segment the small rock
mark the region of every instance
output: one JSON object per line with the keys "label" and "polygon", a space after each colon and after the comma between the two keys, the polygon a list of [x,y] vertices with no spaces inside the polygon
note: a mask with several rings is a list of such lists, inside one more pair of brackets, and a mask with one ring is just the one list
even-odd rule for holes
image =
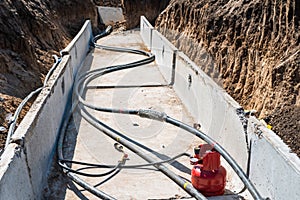
{"label": "small rock", "polygon": [[5,127],[1,126],[0,127],[0,133],[7,131],[7,129]]}
{"label": "small rock", "polygon": [[13,117],[12,113],[8,113],[5,118],[5,120],[9,123],[13,121]]}
{"label": "small rock", "polygon": [[201,124],[199,123],[194,123],[193,126],[195,129],[200,130],[201,128]]}
{"label": "small rock", "polygon": [[135,123],[133,123],[133,126],[139,126],[139,124]]}

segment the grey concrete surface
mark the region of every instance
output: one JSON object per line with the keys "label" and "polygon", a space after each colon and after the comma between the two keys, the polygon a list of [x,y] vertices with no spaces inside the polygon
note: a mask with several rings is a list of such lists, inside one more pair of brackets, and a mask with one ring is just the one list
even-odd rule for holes
{"label": "grey concrete surface", "polygon": [[144,43],[148,48],[149,49],[151,50],[152,48],[152,32],[154,28],[153,27],[144,16],[141,16],[140,21],[140,32],[142,39]]}
{"label": "grey concrete surface", "polygon": [[158,31],[152,30],[151,35],[152,39],[151,40],[151,52],[155,53],[156,59],[156,63],[157,63],[162,74],[169,83],[173,84],[173,74],[172,72],[175,67],[176,63],[176,56],[177,50],[166,38],[161,35]]}
{"label": "grey concrete surface", "polygon": [[63,55],[70,55],[70,67],[72,71],[72,75],[73,79],[76,76],[78,68],[81,66],[90,48],[90,43],[93,36],[92,35],[92,28],[90,20],[86,20],[86,21],[78,33],[74,38],[67,46],[66,48],[61,51],[62,56]]}
{"label": "grey concrete surface", "polygon": [[[105,75],[91,82],[90,86],[129,86],[121,88],[89,89],[85,95],[85,99],[90,103],[104,107],[139,109],[153,109],[161,111],[192,126],[196,122],[176,94],[172,87],[166,86],[169,81],[162,76],[159,66],[155,62],[144,66],[132,69],[124,70]],[[193,154],[193,147],[203,143],[203,141],[176,127],[164,123],[132,116],[91,111],[99,120],[118,131],[150,148],[153,153],[141,148],[141,150],[157,160],[166,159],[184,152]],[[118,199],[165,199],[183,197],[189,198],[189,194],[160,172],[152,167],[146,169],[124,169],[116,176],[98,187],[102,191]],[[64,153],[66,158],[85,162],[103,164],[116,164],[121,157],[121,153],[114,149],[115,141],[93,127],[76,112],[70,122],[64,144]],[[138,55],[114,52],[96,49],[90,52],[86,58],[79,75],[87,70],[106,67],[135,61],[144,57]],[[51,175],[48,198],[71,199],[96,199],[92,194],[67,181],[55,167]],[[100,40],[99,43],[104,45],[142,49],[146,49],[142,41],[138,31],[127,31],[113,34]],[[189,180],[191,167],[188,158],[181,158],[167,165],[172,171]],[[146,162],[124,147],[130,158],[125,164],[141,164]],[[94,178],[79,176],[91,185],[96,185],[102,182],[106,178]],[[228,183],[227,192],[229,194],[243,187],[239,184]],[[228,195],[226,199],[239,199],[243,197],[236,195]],[[92,169],[88,172],[99,173],[106,171],[102,169]],[[143,85],[164,85],[159,87],[143,87]],[[79,169],[80,166],[73,164],[72,169]]]}
{"label": "grey concrete surface", "polygon": [[[189,60],[187,56],[180,52],[177,54],[176,61],[176,68],[174,89],[181,100],[190,112],[193,117],[201,124],[203,131],[224,147],[242,168],[246,171],[247,161],[248,156],[245,135],[242,123],[235,110],[241,107],[231,98],[212,80],[204,73],[198,69],[196,65]],[[229,170],[229,177],[233,178],[228,182],[233,182],[237,185],[241,184],[239,179],[234,172]]]}
{"label": "grey concrete surface", "polygon": [[278,199],[282,200],[287,199],[296,199],[300,197],[300,192],[299,188],[300,184],[300,171],[299,173],[300,163],[299,158],[295,154],[291,154],[288,146],[282,143],[281,139],[271,131],[262,125],[256,118],[252,117],[249,121],[249,132],[254,133],[250,135],[253,144],[252,153],[254,159],[251,162],[251,173],[250,177],[261,189],[263,195],[273,197],[272,199]]}
{"label": "grey concrete surface", "polygon": [[[176,118],[182,120],[191,125],[193,124],[193,120],[185,109],[172,89],[168,86],[156,87],[141,87],[144,85],[164,85],[166,82],[154,63],[134,69],[126,70],[106,75],[92,82],[91,85],[104,86],[104,85],[115,86],[137,85],[139,87],[127,88],[97,89],[90,89],[85,96],[89,103],[105,107],[141,109],[151,108],[157,110],[163,111]],[[202,141],[175,127],[159,122],[125,115],[106,113],[98,113],[92,111],[96,117],[115,129],[140,142],[155,151],[156,156],[149,152],[147,153],[158,160],[171,157],[183,152],[187,152],[192,153],[192,146],[203,142]],[[175,197],[175,195],[188,196],[183,190],[160,172],[154,171],[152,166],[151,170],[143,170],[133,169],[123,170],[114,178],[99,187],[100,189],[118,199],[147,199],[168,198]],[[115,150],[113,146],[115,142],[91,126],[79,116],[75,114],[74,118],[76,123],[77,137],[75,148],[73,155],[73,159],[94,163],[115,164],[120,158],[120,153]],[[114,65],[131,62],[143,58],[142,56],[132,54],[128,54],[98,50],[94,50],[87,58],[87,65],[91,65],[91,69],[101,68]],[[116,34],[100,40],[101,44],[113,46],[118,46],[139,49],[144,49],[138,30]],[[189,158],[180,158],[186,164],[182,165],[176,162],[168,166],[175,171],[185,177],[189,178],[190,169]],[[125,151],[130,155],[127,164],[140,164],[146,162],[125,148]],[[67,189],[65,199],[71,199],[78,198],[77,194],[72,190]],[[84,178],[83,179],[90,183],[95,185],[104,179],[98,178]],[[81,192],[88,198],[94,198],[92,195],[85,191]],[[72,166],[76,169],[79,166]],[[70,141],[67,136],[67,141]]]}
{"label": "grey concrete surface", "polygon": [[[174,90],[193,118],[195,122],[201,124],[202,130],[213,138],[219,143],[224,146],[227,151],[233,156],[242,168],[246,171],[247,159],[247,149],[245,136],[242,124],[236,112],[236,109],[241,107],[228,95],[196,65],[185,55],[177,49],[163,36],[156,30],[151,29],[151,25],[146,23],[144,18],[141,18],[141,22],[144,23],[141,35],[146,40],[151,41],[151,51],[155,54],[157,63],[160,71],[164,77],[172,82],[173,77],[174,79]],[[230,187],[237,189],[242,184],[238,176],[231,169],[228,172],[228,179]],[[151,34],[143,33],[143,30],[147,30],[147,26],[152,32]],[[149,39],[149,35],[153,38]],[[226,167],[230,169],[230,165]]]}
{"label": "grey concrete surface", "polygon": [[19,145],[13,143],[9,144],[3,155],[1,157],[0,164],[1,162],[0,169],[0,178],[1,176],[0,185],[0,199],[34,199],[35,197],[29,173],[27,169],[27,165],[24,152],[20,149]]}
{"label": "grey concrete surface", "polygon": [[124,21],[124,17],[123,13],[122,8],[118,7],[112,7],[102,6],[98,6],[98,12],[100,20],[100,22],[106,25],[106,26],[111,25],[113,25],[118,22],[122,22]]}

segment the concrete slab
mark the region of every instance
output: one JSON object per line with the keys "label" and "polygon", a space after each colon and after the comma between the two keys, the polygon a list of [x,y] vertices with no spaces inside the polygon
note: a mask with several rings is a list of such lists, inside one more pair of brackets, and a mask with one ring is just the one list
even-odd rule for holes
{"label": "concrete slab", "polygon": [[[33,183],[32,182],[31,177],[28,171],[28,163],[26,159],[24,152],[17,144],[11,143],[5,151],[0,160],[0,175],[1,179],[0,184],[0,199],[34,199],[38,194],[34,193]],[[16,192],[12,192],[12,187]]]}
{"label": "concrete slab", "polygon": [[[164,78],[155,62],[147,65],[132,69],[124,70],[105,75],[91,82],[89,86],[102,86],[102,89],[91,89],[87,91],[85,97],[88,102],[98,106],[118,108],[143,109],[152,109],[162,111],[175,118],[191,125],[196,123],[182,103],[172,88],[166,84],[170,81]],[[151,152],[140,147],[140,149],[158,161],[172,157],[184,152],[193,154],[193,147],[203,143],[203,141],[176,127],[160,122],[127,115],[97,112],[88,110],[99,120],[118,131],[150,148]],[[97,188],[118,199],[153,199],[190,198],[188,194],[175,183],[153,167],[149,167],[145,169],[124,169],[114,177]],[[116,142],[92,126],[80,116],[78,112],[75,112],[67,130],[64,146],[65,157],[74,160],[102,164],[116,164],[122,155],[113,147]],[[144,57],[139,55],[106,51],[97,49],[89,54],[84,63],[82,73],[89,68],[94,69],[136,61]],[[102,39],[100,43],[104,45],[142,49],[146,49],[141,39],[138,31],[126,31],[128,32],[115,33]],[[54,193],[46,197],[65,199],[96,199],[93,195],[60,177],[61,184],[54,184],[52,179]],[[165,165],[175,173],[189,180],[191,167],[187,156]],[[141,164],[146,162],[128,149],[124,148],[129,157],[125,164]],[[92,185],[99,185],[105,178],[80,177]],[[89,169],[90,173],[101,173],[106,171],[102,169]],[[78,169],[83,166],[73,165],[72,169]],[[229,195],[233,188],[227,188]],[[228,199],[235,199],[240,196],[233,196]],[[121,88],[112,86],[122,86]]]}
{"label": "concrete slab", "polygon": [[102,23],[106,25],[113,25],[117,22],[121,22],[124,21],[124,17],[122,8],[118,7],[112,7],[98,6],[98,11],[101,24]]}
{"label": "concrete slab", "polygon": [[[91,85],[117,85],[115,86],[137,85],[137,87],[90,90],[86,95],[86,99],[91,103],[105,107],[144,109],[150,108],[163,111],[190,124],[194,123],[193,122],[172,89],[166,86],[158,87],[141,87],[144,85],[164,85],[166,83],[155,64],[150,64],[139,68],[126,70],[106,75],[92,82]],[[108,125],[149,147],[161,157],[171,157],[183,152],[189,151],[192,144],[196,139],[192,136],[174,127],[155,121],[117,114],[93,112],[98,119],[102,120]],[[175,195],[188,196],[184,191],[162,174],[151,168],[151,170],[124,170],[113,179],[112,179],[100,187],[104,191],[118,199],[170,198]],[[114,148],[114,141],[97,130],[83,120],[77,120],[81,122],[78,127],[78,133],[74,160],[84,160],[88,162],[97,163],[116,164],[121,155]],[[139,55],[111,52],[100,50],[95,50],[93,54],[94,56],[91,67],[92,69],[131,62],[143,58]],[[139,49],[143,49],[144,47],[138,32],[132,31],[111,36],[103,39],[100,44],[115,46],[113,45]],[[146,162],[125,148],[129,155],[128,164],[139,164]],[[99,183],[101,179],[89,178],[83,178],[93,184]],[[70,199],[74,198],[74,193],[68,190],[65,198]],[[158,191],[162,186],[167,187],[159,193]],[[185,169],[189,174],[189,167]],[[76,120],[81,117],[75,116]],[[147,184],[151,180],[151,185]],[[187,157],[187,164],[189,160]]]}

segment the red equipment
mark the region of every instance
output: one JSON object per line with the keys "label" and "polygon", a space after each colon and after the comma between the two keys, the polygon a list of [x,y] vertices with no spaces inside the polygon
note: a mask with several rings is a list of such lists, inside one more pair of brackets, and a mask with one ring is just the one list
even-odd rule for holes
{"label": "red equipment", "polygon": [[[191,162],[194,166],[192,170],[191,175],[192,175],[191,180],[193,187],[200,191],[204,196],[212,196],[223,195],[225,190],[226,178],[226,172],[225,168],[221,166],[220,155],[217,151],[215,151],[211,145],[207,144],[202,144],[204,145],[200,145],[194,149],[195,153],[194,158],[191,158]],[[198,159],[198,162],[195,162],[195,159]]]}

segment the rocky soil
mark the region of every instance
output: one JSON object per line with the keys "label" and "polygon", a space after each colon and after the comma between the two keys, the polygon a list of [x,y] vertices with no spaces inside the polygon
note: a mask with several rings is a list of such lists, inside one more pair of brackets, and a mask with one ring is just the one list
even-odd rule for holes
{"label": "rocky soil", "polygon": [[98,6],[102,6],[117,7],[121,7],[123,6],[122,1],[123,0],[94,0],[94,3]]}
{"label": "rocky soil", "polygon": [[[65,0],[58,0],[54,1],[48,0],[9,0],[0,2],[0,100],[0,126],[7,128],[7,120],[10,114],[12,114],[23,98],[33,90],[42,85],[42,82],[48,70],[53,64],[52,54],[59,55],[59,51],[63,49],[70,41],[81,27],[86,19],[90,19],[94,22],[94,27],[97,27],[97,16],[94,4],[90,1],[85,1],[75,0],[71,1]],[[3,142],[6,137],[6,130],[0,133],[0,150],[3,146]],[[23,112],[21,118],[22,118],[30,106],[27,106]]]}
{"label": "rocky soil", "polygon": [[171,0],[123,0],[123,8],[126,22],[126,26],[128,29],[133,28],[138,26],[140,22],[140,16],[144,15],[152,24],[154,24],[157,17],[168,5],[170,1]]}
{"label": "rocky soil", "polygon": [[174,43],[178,48],[182,50],[198,64],[225,89],[235,99],[246,109],[254,109],[258,111],[258,117],[269,118],[274,131],[300,156],[300,39],[299,35],[300,11],[300,0],[283,1],[275,0],[262,1],[258,0],[240,0],[236,1],[230,0],[172,0],[169,5],[159,17],[156,22],[156,27]]}

